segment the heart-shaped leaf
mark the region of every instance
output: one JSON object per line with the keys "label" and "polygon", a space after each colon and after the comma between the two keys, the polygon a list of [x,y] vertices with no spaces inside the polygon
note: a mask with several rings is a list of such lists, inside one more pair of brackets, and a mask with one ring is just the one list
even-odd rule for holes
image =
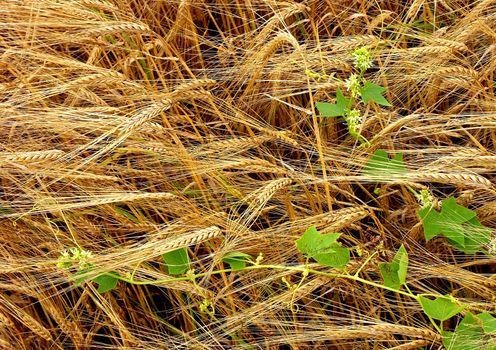
{"label": "heart-shaped leaf", "polygon": [[117,284],[118,280],[117,275],[118,277],[118,273],[114,271],[111,271],[113,272],[103,274],[93,278],[92,281],[98,284],[98,286],[97,291],[102,294],[115,288]]}
{"label": "heart-shaped leaf", "polygon": [[308,258],[313,258],[322,265],[337,268],[342,268],[349,262],[350,258],[349,249],[342,247],[340,243],[336,242],[340,235],[340,233],[320,234],[315,227],[309,227],[300,239],[295,241],[298,250]]}
{"label": "heart-shaped leaf", "polygon": [[430,317],[437,320],[444,321],[454,316],[462,311],[466,306],[461,306],[456,303],[448,296],[437,297],[436,299],[432,300],[425,297],[421,295],[419,297],[419,301],[421,305],[424,312]]}
{"label": "heart-shaped leaf", "polygon": [[336,102],[335,104],[324,102],[316,102],[315,105],[319,112],[321,117],[335,117],[344,116],[351,103],[351,99],[345,98],[341,90],[338,88],[336,95]]}
{"label": "heart-shaped leaf", "polygon": [[164,261],[167,265],[168,273],[172,275],[177,275],[185,273],[189,267],[189,258],[187,248],[181,248],[165,253],[162,256]]}
{"label": "heart-shaped leaf", "polygon": [[408,255],[404,246],[402,244],[391,263],[380,263],[379,266],[380,272],[384,280],[385,286],[398,290],[400,289],[402,285],[406,282],[406,278],[408,266]]}
{"label": "heart-shaped leaf", "polygon": [[386,89],[383,87],[367,81],[360,89],[360,93],[363,103],[366,104],[370,101],[374,101],[380,105],[387,106],[392,106],[382,94]]}
{"label": "heart-shaped leaf", "polygon": [[243,270],[246,266],[246,262],[252,259],[252,257],[248,254],[240,252],[228,252],[223,256],[222,261],[230,265],[231,269],[234,271]]}

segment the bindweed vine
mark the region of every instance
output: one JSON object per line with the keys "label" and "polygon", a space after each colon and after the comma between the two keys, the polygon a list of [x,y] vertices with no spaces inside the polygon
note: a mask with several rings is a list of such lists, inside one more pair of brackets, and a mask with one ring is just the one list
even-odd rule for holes
{"label": "bindweed vine", "polygon": [[[363,115],[358,104],[358,97],[364,107],[371,101],[383,106],[392,106],[389,102],[383,95],[385,88],[366,80],[364,77],[366,70],[372,66],[373,59],[370,51],[366,48],[361,48],[352,52],[351,54],[356,72],[350,75],[344,82],[338,78],[332,77],[335,81],[343,83],[351,97],[345,97],[341,89],[337,88],[335,103],[323,102],[317,102],[315,105],[319,112],[321,117],[342,117],[346,123],[350,135],[364,144],[368,144],[368,141],[360,132],[363,122]],[[323,78],[316,73],[307,71],[307,76],[319,80]]]}

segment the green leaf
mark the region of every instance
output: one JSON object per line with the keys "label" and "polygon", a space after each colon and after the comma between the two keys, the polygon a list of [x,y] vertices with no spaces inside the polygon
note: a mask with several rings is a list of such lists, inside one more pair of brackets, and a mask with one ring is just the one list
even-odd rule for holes
{"label": "green leaf", "polygon": [[491,238],[491,230],[480,223],[476,218],[476,212],[457,204],[454,197],[450,197],[442,201],[442,208],[441,212],[437,212],[434,208],[430,207],[422,208],[418,212],[423,224],[425,240],[429,240],[439,235],[445,236],[453,247],[468,254],[472,254],[485,251],[482,247],[490,242]]}
{"label": "green leaf", "polygon": [[442,208],[441,212],[437,212],[434,208],[430,207],[423,208],[418,212],[423,222],[425,240],[429,240],[441,234],[464,247],[465,239],[462,224],[470,220],[476,216],[475,212],[457,204],[454,197],[450,197],[442,201]]}
{"label": "green leaf", "polygon": [[235,271],[241,270],[245,268],[246,266],[246,261],[248,261],[252,259],[252,257],[248,254],[240,252],[228,252],[223,256],[222,261],[225,263],[229,264],[232,270]]}
{"label": "green leaf", "polygon": [[342,91],[338,88],[336,95],[336,102],[335,104],[324,102],[316,102],[315,106],[318,110],[320,112],[320,116],[325,117],[335,117],[344,116],[351,103],[351,98],[348,99],[344,97]]}
{"label": "green leaf", "polygon": [[374,101],[380,105],[387,106],[392,106],[382,94],[386,89],[383,87],[372,83],[368,81],[360,88],[361,99],[365,105],[370,101]]}
{"label": "green leaf", "polygon": [[426,240],[430,240],[436,236],[441,234],[463,246],[464,244],[464,237],[463,228],[461,224],[471,219],[475,216],[474,212],[457,204],[454,198],[451,197],[442,201],[442,211],[439,213],[432,207],[423,208],[418,212],[423,221],[424,233]]}
{"label": "green leaf", "polygon": [[479,252],[484,252],[486,251],[483,247],[491,242],[492,233],[491,229],[483,225],[475,217],[462,224],[464,236],[464,242],[463,249],[459,249],[468,254],[473,254]]}
{"label": "green leaf", "polygon": [[490,313],[486,312],[479,314],[476,316],[482,321],[482,325],[485,333],[496,333],[496,318],[491,315]]}
{"label": "green leaf", "polygon": [[93,269],[91,268],[87,268],[79,270],[78,271],[74,273],[73,278],[75,286],[77,287],[82,286],[80,285],[88,279],[88,278],[86,275]]}
{"label": "green leaf", "polygon": [[338,243],[333,243],[329,248],[329,250],[325,253],[321,253],[317,254],[313,257],[320,265],[327,266],[335,268],[341,268],[345,267],[350,260],[350,252],[348,248],[343,247]]}
{"label": "green leaf", "polygon": [[385,150],[379,149],[373,155],[362,170],[362,175],[374,178],[378,181],[386,181],[390,180],[395,177],[405,174],[407,171],[403,161],[403,157],[401,152],[397,154],[391,159],[389,159],[388,154]]}
{"label": "green leaf", "polygon": [[329,249],[332,244],[335,243],[341,234],[339,233],[334,233],[323,235],[317,231],[316,227],[312,226],[306,230],[302,237],[297,240],[296,239],[296,243],[298,250],[309,258],[312,258],[316,255],[320,253],[326,253]]}
{"label": "green leaf", "polygon": [[181,248],[168,252],[162,255],[164,261],[167,265],[168,273],[172,275],[177,275],[185,273],[189,267],[189,258],[187,248]]}
{"label": "green leaf", "polygon": [[391,263],[380,263],[379,266],[380,272],[383,277],[385,286],[398,290],[400,289],[401,285],[405,284],[408,266],[408,255],[403,245],[402,244]]}
{"label": "green leaf", "polygon": [[424,312],[430,317],[437,320],[444,321],[448,319],[461,312],[466,306],[460,306],[457,304],[448,296],[437,297],[435,300],[431,300],[421,295],[419,297],[419,301],[421,305]]}
{"label": "green leaf", "polygon": [[104,274],[98,276],[93,278],[92,281],[98,284],[98,288],[97,291],[101,294],[111,290],[115,288],[119,279],[115,276],[118,276],[118,272],[112,271],[112,272]]}
{"label": "green leaf", "polygon": [[454,338],[454,332],[446,331],[442,331],[442,334],[441,334],[443,338],[442,340],[443,344],[447,349],[454,350],[459,350],[461,349],[453,348]]}
{"label": "green leaf", "polygon": [[455,332],[443,332],[443,344],[447,349],[454,350],[466,350],[470,349],[492,350],[496,350],[496,345],[494,341],[491,337],[486,335],[482,327],[482,322],[480,318],[468,312],[463,319],[458,325]]}
{"label": "green leaf", "polygon": [[350,261],[350,254],[349,249],[342,247],[340,243],[336,242],[340,235],[340,233],[320,234],[315,227],[311,227],[306,230],[302,237],[295,241],[298,250],[308,258],[312,258],[322,265],[337,268],[342,268]]}

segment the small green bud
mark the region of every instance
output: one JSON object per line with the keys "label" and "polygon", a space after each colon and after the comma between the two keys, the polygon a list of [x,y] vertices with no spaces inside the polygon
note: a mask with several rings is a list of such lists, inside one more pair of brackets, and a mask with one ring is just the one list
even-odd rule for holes
{"label": "small green bud", "polygon": [[361,257],[364,253],[364,249],[360,247],[356,247],[355,250],[358,256]]}
{"label": "small green bud", "polygon": [[314,79],[315,80],[319,80],[321,79],[321,75],[320,74],[313,71],[309,69],[305,69],[305,75],[306,75],[310,78]]}
{"label": "small green bud", "polygon": [[291,285],[288,280],[284,277],[281,278],[281,279],[283,283],[287,286],[288,289],[291,289]]}
{"label": "small green bud", "polygon": [[195,271],[194,269],[190,269],[186,272],[186,276],[188,279],[195,280]]}
{"label": "small green bud", "polygon": [[72,247],[67,251],[62,251],[58,259],[57,267],[66,269],[71,267],[75,264],[79,264],[79,270],[83,270],[94,266],[90,261],[93,256],[91,252],[84,250],[82,250],[76,247]]}
{"label": "small green bud", "polygon": [[200,304],[199,307],[200,312],[201,312],[210,316],[211,318],[215,314],[215,310],[213,305],[211,301],[209,299],[205,298],[204,298]]}
{"label": "small green bud", "polygon": [[257,257],[255,261],[255,265],[260,265],[260,264],[264,258],[263,255],[263,254],[264,253],[260,252]]}
{"label": "small green bud", "polygon": [[362,122],[362,118],[360,110],[356,109],[351,109],[353,110],[348,111],[345,117],[350,135],[356,138],[359,138],[359,131],[361,127]]}

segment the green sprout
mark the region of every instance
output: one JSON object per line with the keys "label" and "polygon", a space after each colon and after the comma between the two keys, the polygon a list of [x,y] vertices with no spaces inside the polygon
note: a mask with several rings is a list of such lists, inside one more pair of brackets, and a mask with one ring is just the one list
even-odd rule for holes
{"label": "green sprout", "polygon": [[357,72],[350,75],[343,83],[350,95],[349,99],[345,97],[339,87],[336,93],[336,103],[317,102],[316,105],[321,117],[342,117],[347,124],[349,134],[363,144],[369,144],[368,140],[359,133],[363,123],[362,112],[357,108],[352,108],[356,103],[357,96],[359,97],[363,105],[367,105],[371,101],[383,106],[392,106],[383,95],[385,88],[365,80],[364,77],[365,71],[372,66],[372,55],[367,48],[361,48],[352,52],[351,55]]}

